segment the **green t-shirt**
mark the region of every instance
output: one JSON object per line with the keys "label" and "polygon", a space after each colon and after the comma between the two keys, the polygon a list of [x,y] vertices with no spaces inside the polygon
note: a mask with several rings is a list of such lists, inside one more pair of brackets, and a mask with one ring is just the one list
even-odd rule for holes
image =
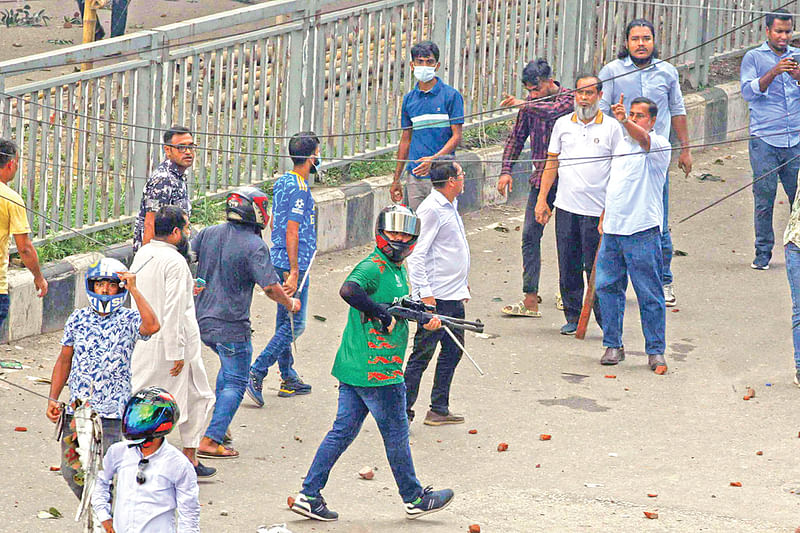
{"label": "green t-shirt", "polygon": [[[362,323],[362,313],[350,306],[347,322],[332,370],[333,376],[346,384],[363,387],[390,385],[403,382],[403,362],[408,340],[408,323],[404,320],[398,320],[391,334],[382,334],[380,320],[374,319]],[[376,303],[391,303],[395,297],[408,296],[409,290],[406,268],[389,260],[377,247],[370,255],[359,263],[345,280],[359,284]]]}

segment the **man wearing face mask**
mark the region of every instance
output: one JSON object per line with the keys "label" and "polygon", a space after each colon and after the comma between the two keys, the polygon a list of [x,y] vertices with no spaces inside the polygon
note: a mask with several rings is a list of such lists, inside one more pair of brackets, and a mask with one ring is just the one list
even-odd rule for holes
{"label": "man wearing face mask", "polygon": [[435,74],[440,65],[438,45],[430,41],[424,41],[412,46],[411,53],[413,73],[418,82],[414,89],[403,97],[401,124],[403,131],[399,144],[396,169],[390,190],[392,201],[399,203],[403,200],[403,191],[400,179],[405,169],[406,176],[407,205],[415,210],[432,190],[429,174],[432,161],[442,155],[453,154],[461,140],[464,117],[463,97],[456,89],[446,84]]}
{"label": "man wearing face mask", "polygon": [[[293,169],[277,179],[274,185],[271,226],[273,246],[270,251],[271,259],[277,273],[284,281],[283,288],[287,295],[299,299],[301,303],[301,311],[291,315],[282,304],[277,306],[275,334],[251,366],[246,390],[249,397],[260,407],[264,405],[262,385],[270,367],[277,361],[282,379],[278,393],[278,397],[289,397],[311,393],[311,386],[303,382],[293,367],[292,343],[305,329],[309,279],[305,276],[316,248],[315,204],[307,183],[310,174],[316,173],[321,162],[319,140],[314,132],[301,132],[292,136],[289,143],[289,153],[294,165]],[[298,286],[305,277],[305,283],[298,293]]]}
{"label": "man wearing face mask", "polygon": [[[559,270],[559,284],[564,306],[566,322],[560,331],[564,335],[575,335],[583,303],[584,272],[589,279],[600,238],[597,228],[603,209],[614,147],[624,137],[620,124],[603,113],[599,107],[603,85],[595,75],[584,75],[577,80],[575,94],[575,112],[560,118],[555,122],[548,149],[548,154],[535,211],[536,221],[544,226],[552,215],[547,201],[549,192],[558,175],[559,184],[554,203],[556,209],[556,235]],[[595,301],[595,316],[599,324],[601,320],[599,303]]]}
{"label": "man wearing face mask", "polygon": [[139,273],[140,290],[162,322],[162,330],[146,341],[137,343],[133,352],[131,366],[133,391],[152,386],[167,389],[176,398],[181,415],[177,423],[183,444],[183,452],[192,463],[199,478],[207,478],[216,474],[216,469],[204,465],[197,460],[196,451],[204,430],[207,419],[213,407],[215,396],[210,387],[201,356],[200,333],[196,318],[193,294],[194,280],[181,249],[188,249],[189,229],[188,218],[178,206],[163,206],[155,214],[153,239],[138,250],[130,269]]}

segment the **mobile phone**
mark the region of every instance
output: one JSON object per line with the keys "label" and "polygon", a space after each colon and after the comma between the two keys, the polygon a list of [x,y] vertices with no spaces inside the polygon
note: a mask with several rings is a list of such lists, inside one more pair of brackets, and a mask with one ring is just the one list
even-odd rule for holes
{"label": "mobile phone", "polygon": [[206,285],[206,281],[202,278],[198,278],[200,277],[196,278],[195,283],[198,288],[204,288]]}
{"label": "mobile phone", "polygon": [[792,60],[797,63],[800,64],[800,53],[796,54],[793,54],[792,56]]}

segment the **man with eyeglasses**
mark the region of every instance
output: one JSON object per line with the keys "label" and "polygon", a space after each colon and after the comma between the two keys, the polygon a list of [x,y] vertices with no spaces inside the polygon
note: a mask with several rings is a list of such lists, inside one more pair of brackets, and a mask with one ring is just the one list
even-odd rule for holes
{"label": "man with eyeglasses", "polygon": [[[520,100],[508,95],[500,104],[504,106],[519,106],[517,119],[505,145],[501,173],[497,187],[499,194],[504,195],[512,190],[512,168],[529,137],[533,162],[533,172],[529,179],[531,187],[525,212],[522,237],[523,279],[522,287],[524,296],[519,303],[503,307],[502,312],[507,315],[540,318],[539,303],[539,283],[541,267],[541,242],[544,226],[536,221],[534,211],[539,193],[550,136],[556,119],[573,112],[574,97],[572,91],[563,87],[553,79],[551,68],[545,59],[538,58],[526,64],[522,74],[522,84],[528,92],[528,100]],[[556,192],[555,183],[547,196],[548,205],[552,210]]]}
{"label": "man with eyeglasses", "polygon": [[154,237],[154,224],[156,212],[163,206],[174,205],[182,209],[188,217],[191,213],[191,207],[185,173],[194,161],[196,147],[192,134],[185,126],[173,125],[163,135],[165,159],[154,171],[146,182],[141,201],[140,208],[134,227],[133,247],[134,253],[144,244],[148,243]]}
{"label": "man with eyeglasses", "polygon": [[[458,196],[464,191],[464,171],[450,154],[433,159],[429,175],[433,189],[420,205],[417,214],[421,223],[420,235],[414,249],[407,261],[413,297],[435,307],[435,312],[441,315],[463,319],[465,315],[465,304],[470,298],[468,279],[470,268],[470,252],[462,219],[458,212]],[[412,352],[408,360],[405,373],[407,414],[410,423],[414,418],[413,406],[418,396],[421,379],[439,344],[441,348],[438,356],[430,406],[423,423],[432,426],[464,423],[464,417],[451,412],[449,408],[449,394],[456,367],[462,357],[462,350],[443,329],[433,331],[417,326]],[[461,330],[453,332],[463,346],[465,333]]]}

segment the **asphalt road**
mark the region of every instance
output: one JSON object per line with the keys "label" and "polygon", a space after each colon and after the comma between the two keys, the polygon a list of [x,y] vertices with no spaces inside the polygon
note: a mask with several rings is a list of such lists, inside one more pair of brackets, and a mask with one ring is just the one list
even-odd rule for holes
{"label": "asphalt road", "polygon": [[[458,369],[452,391],[452,409],[467,416],[465,425],[434,428],[412,424],[412,450],[421,483],[454,488],[457,497],[447,510],[416,521],[407,521],[372,419],[333,472],[324,497],[342,518],[334,523],[309,522],[288,511],[285,498],[297,492],[318,444],[333,420],[336,407],[336,382],[329,373],[346,315],[346,306],[336,295],[342,280],[369,247],[319,257],[311,279],[310,314],[326,317],[325,322],[311,318],[306,333],[298,340],[297,368],[314,389],[310,396],[286,399],[276,397],[278,377],[267,377],[266,407],[258,409],[246,398],[231,427],[240,459],[214,462],[219,476],[201,486],[202,530],[254,532],[258,525],[286,522],[292,532],[455,532],[480,523],[483,532],[586,531],[710,531],[717,532],[792,531],[800,522],[799,422],[795,413],[800,392],[793,384],[789,293],[780,246],[768,272],[752,271],[752,198],[748,191],[683,224],[675,221],[751,179],[744,143],[696,155],[696,170],[721,176],[726,181],[702,181],[672,173],[672,222],[676,248],[689,254],[674,259],[678,305],[668,316],[668,375],[658,378],[647,369],[635,298],[631,291],[625,325],[626,362],[613,369],[600,367],[601,331],[593,322],[584,342],[558,335],[564,317],[553,307],[557,283],[554,235],[550,226],[544,236],[543,319],[501,318],[499,308],[520,298],[521,271],[520,242],[521,209],[517,206],[495,207],[465,216],[472,254],[470,318],[481,317],[494,339],[467,338],[467,347],[487,373],[481,379],[465,359]],[[59,474],[48,472],[58,461],[58,445],[51,439],[52,425],[44,416],[45,402],[0,383],[0,462],[4,479],[0,489],[0,532],[78,532],[71,518],[39,520],[35,512],[53,506],[69,516],[76,503]],[[59,334],[24,339],[0,356],[17,358],[31,367],[9,378],[46,393],[46,385],[32,385],[26,376],[48,376],[58,350]],[[256,351],[264,347],[274,323],[274,305],[258,294],[253,303]],[[789,214],[784,196],[774,223],[779,240]],[[361,481],[356,474],[364,466],[377,466],[375,480]],[[210,350],[203,353],[212,380],[219,366]],[[424,379],[418,412],[423,410],[431,382],[430,370]],[[486,227],[502,221],[511,229],[507,234]],[[744,402],[745,387],[754,386],[757,397]],[[658,511],[659,519],[647,520],[643,511]],[[499,442],[509,443],[508,452],[497,452]]]}

